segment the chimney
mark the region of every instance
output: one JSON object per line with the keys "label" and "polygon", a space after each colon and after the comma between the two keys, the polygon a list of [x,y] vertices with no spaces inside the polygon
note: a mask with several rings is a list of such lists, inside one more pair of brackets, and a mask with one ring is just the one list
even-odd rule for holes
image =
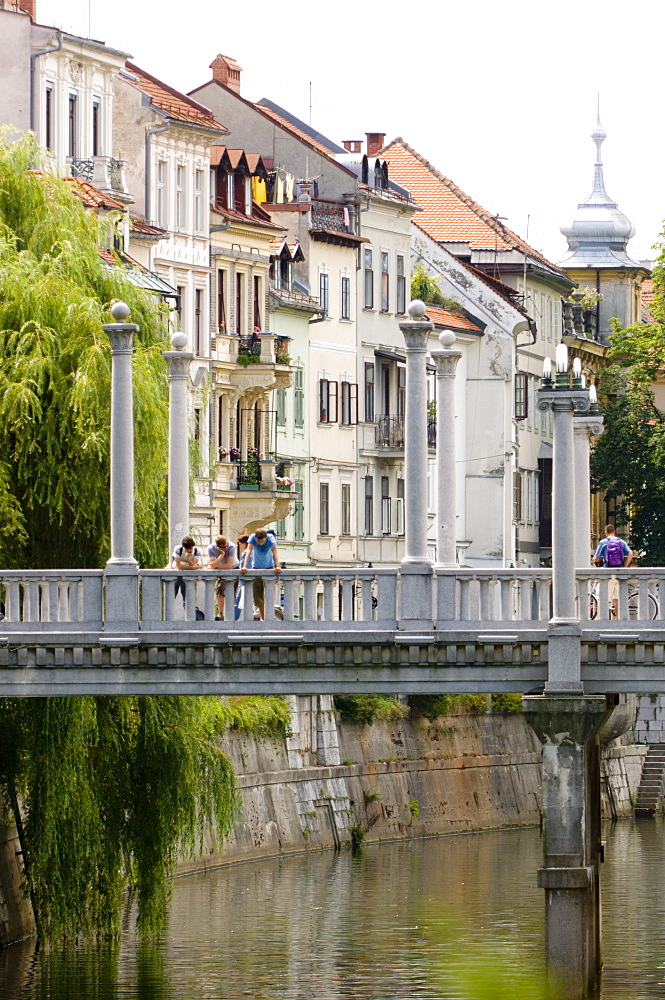
{"label": "chimney", "polygon": [[36,24],[36,0],[17,0],[16,7],[20,10],[29,15],[32,22]]}
{"label": "chimney", "polygon": [[367,145],[367,156],[370,157],[375,156],[383,147],[385,140],[386,133],[366,133]]}
{"label": "chimney", "polygon": [[240,80],[241,68],[232,58],[218,54],[210,65],[213,72],[213,79],[238,94],[240,94]]}
{"label": "chimney", "polygon": [[362,146],[362,140],[344,140],[343,143],[344,148],[347,152],[356,153],[360,153]]}

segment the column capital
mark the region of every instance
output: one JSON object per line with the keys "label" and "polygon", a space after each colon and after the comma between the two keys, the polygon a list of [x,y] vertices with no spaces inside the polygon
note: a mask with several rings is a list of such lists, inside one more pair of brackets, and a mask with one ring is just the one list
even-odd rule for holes
{"label": "column capital", "polygon": [[426,352],[429,334],[433,331],[434,327],[433,323],[426,321],[413,321],[411,322],[403,322],[399,324],[401,330],[405,339],[407,350]]}
{"label": "column capital", "polygon": [[576,389],[560,389],[540,388],[537,394],[537,408],[542,411],[554,410],[559,411],[571,411],[582,414],[588,413],[591,407],[588,390]]}
{"label": "column capital", "polygon": [[178,350],[166,351],[162,352],[162,356],[167,363],[169,370],[169,379],[185,378],[189,378],[189,366],[194,357],[194,353]]}
{"label": "column capital", "polygon": [[435,363],[436,369],[436,377],[455,377],[457,365],[462,356],[462,352],[454,350],[441,348],[432,350],[430,353]]}
{"label": "column capital", "polygon": [[139,331],[139,326],[135,324],[122,323],[103,324],[103,329],[109,338],[111,343],[111,350],[113,354],[131,354],[133,350],[133,344],[134,334]]}
{"label": "column capital", "polygon": [[604,418],[602,414],[596,413],[581,414],[576,412],[574,415],[573,429],[575,435],[599,436],[603,433],[604,427]]}

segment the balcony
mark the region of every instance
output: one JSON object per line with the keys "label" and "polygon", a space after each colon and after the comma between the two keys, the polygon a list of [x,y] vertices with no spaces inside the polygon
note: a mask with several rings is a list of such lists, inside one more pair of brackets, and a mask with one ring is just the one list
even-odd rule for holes
{"label": "balcony", "polygon": [[349,210],[336,202],[329,202],[314,200],[311,204],[311,228],[315,230],[323,230],[351,234]]}
{"label": "balcony", "polygon": [[[404,449],[405,425],[405,419],[403,415],[377,415],[375,425],[375,447],[382,449]],[[427,438],[428,448],[436,448],[436,417],[427,417]]]}
{"label": "balcony", "polygon": [[109,156],[94,156],[87,159],[81,159],[68,157],[67,162],[71,176],[90,183],[100,191],[110,195],[124,203],[129,203],[135,201],[127,187],[125,177],[125,161],[115,159]]}

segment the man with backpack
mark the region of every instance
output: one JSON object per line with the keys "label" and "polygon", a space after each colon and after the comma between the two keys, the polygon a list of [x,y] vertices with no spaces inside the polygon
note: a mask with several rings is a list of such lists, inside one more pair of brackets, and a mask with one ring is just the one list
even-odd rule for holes
{"label": "man with backpack", "polygon": [[[614,525],[608,524],[605,528],[605,537],[600,542],[594,555],[594,563],[611,569],[624,568],[629,566],[633,558],[633,553],[625,541],[618,537]],[[619,586],[617,578],[613,576],[609,584],[608,593],[609,600],[613,602],[614,618],[618,618],[618,606]]]}

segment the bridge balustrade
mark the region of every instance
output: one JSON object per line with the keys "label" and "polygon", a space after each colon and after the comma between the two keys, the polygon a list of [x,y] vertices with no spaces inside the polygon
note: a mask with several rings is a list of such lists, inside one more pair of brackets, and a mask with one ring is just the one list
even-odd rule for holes
{"label": "bridge balustrade", "polygon": [[[252,598],[244,600],[238,621],[234,621],[234,602],[238,586],[245,586],[245,595],[251,595],[253,577],[262,576],[265,582],[265,620],[287,628],[302,627],[303,623],[334,623],[340,629],[376,628],[393,630],[399,628],[401,581],[399,568],[360,569],[302,568],[285,569],[279,577],[269,571],[251,571],[242,577],[236,570],[223,573],[215,571],[138,570],[135,581],[140,620],[144,629],[208,628],[216,618],[215,580],[224,580],[226,621],[214,624],[221,629],[253,628],[254,608]],[[457,622],[462,627],[476,623],[546,623],[552,616],[550,569],[457,568],[432,570],[433,588],[432,622],[440,628]],[[103,627],[105,619],[105,590],[110,581],[104,570],[0,570],[0,611],[4,616],[2,630],[29,628],[44,631]],[[593,621],[662,621],[665,569],[631,568],[623,570],[577,570],[577,613],[583,624]],[[175,591],[180,580],[184,585],[184,595]]]}

